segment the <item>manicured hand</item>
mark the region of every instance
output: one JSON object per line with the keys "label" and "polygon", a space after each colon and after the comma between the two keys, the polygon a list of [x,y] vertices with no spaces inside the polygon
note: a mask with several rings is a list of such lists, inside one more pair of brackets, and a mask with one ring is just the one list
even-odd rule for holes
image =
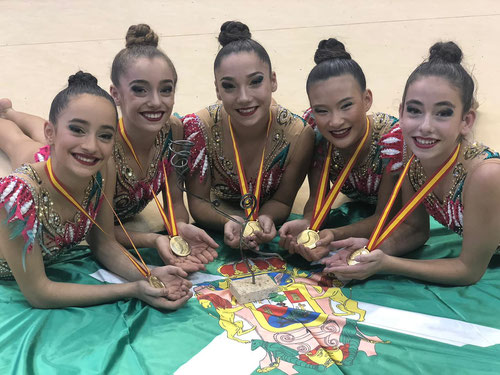
{"label": "manicured hand", "polygon": [[[262,231],[255,232],[255,239],[258,244],[267,243],[271,241],[276,237],[277,231],[273,221],[268,215],[261,215],[257,218],[262,229]],[[257,249],[258,251],[258,246]]]}
{"label": "manicured hand", "polygon": [[298,244],[294,241],[291,242],[289,251],[292,255],[295,253],[301,255],[305,259],[309,261],[317,261],[323,258],[329,253],[330,249],[330,245],[334,238],[333,231],[326,229],[319,232],[320,240],[316,243],[316,247],[311,249],[304,246]]}
{"label": "manicured hand", "polygon": [[328,264],[332,266],[348,266],[347,261],[351,254],[358,249],[362,248],[368,244],[368,240],[364,238],[359,238],[352,237],[345,239],[331,242],[331,250],[339,249],[338,251],[332,255],[322,260],[322,264]]}
{"label": "manicured hand", "polygon": [[166,288],[155,288],[150,285],[148,281],[144,280],[140,280],[135,282],[137,286],[136,294],[135,297],[152,306],[159,309],[166,310],[175,310],[179,308],[187,302],[191,298],[192,294],[191,292],[187,293],[183,297],[173,300],[168,299],[168,292]]}
{"label": "manicured hand", "polygon": [[157,249],[160,256],[165,264],[179,267],[185,271],[190,273],[198,271],[204,269],[205,267],[201,260],[198,257],[191,255],[184,257],[178,256],[173,253],[170,246],[170,241],[168,236],[164,235],[159,235],[155,241],[155,246]]}
{"label": "manicured hand", "polygon": [[183,298],[185,295],[189,294],[192,283],[188,280],[186,278],[188,274],[185,271],[178,267],[172,266],[164,266],[160,267],[156,267],[150,272],[159,279],[165,284],[166,296],[169,299],[173,301]]}
{"label": "manicured hand", "polygon": [[191,249],[191,254],[187,257],[188,259],[195,258],[203,264],[207,264],[213,261],[218,255],[216,250],[219,246],[204,230],[191,224],[179,223],[178,226],[179,233],[183,239],[187,241]]}
{"label": "manicured hand", "polygon": [[375,274],[384,270],[385,263],[387,262],[389,256],[379,249],[371,251],[369,254],[359,255],[354,259],[360,263],[353,265],[349,265],[345,264],[339,266],[337,262],[331,262],[329,258],[325,258],[322,262],[325,266],[324,272],[330,272],[335,274],[339,279],[348,280],[356,279],[357,280],[363,280]]}
{"label": "manicured hand", "polygon": [[[225,244],[235,249],[239,248],[240,244],[240,235],[242,226],[239,224],[231,220],[229,220],[224,227],[224,240]],[[250,248],[254,249],[258,246],[255,235],[251,236],[247,237],[243,240],[244,248]],[[236,215],[231,216],[240,223],[244,222],[243,218]]]}
{"label": "manicured hand", "polygon": [[288,250],[290,249],[290,244],[292,241],[296,241],[297,236],[303,231],[306,230],[309,225],[309,220],[305,219],[299,219],[284,223],[280,229],[279,232],[280,239],[279,244],[281,248]]}

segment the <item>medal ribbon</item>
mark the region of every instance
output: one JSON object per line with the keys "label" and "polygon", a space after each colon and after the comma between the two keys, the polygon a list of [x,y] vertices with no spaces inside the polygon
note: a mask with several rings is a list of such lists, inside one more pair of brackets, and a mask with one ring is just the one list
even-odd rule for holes
{"label": "medal ribbon", "polygon": [[[58,180],[53,171],[51,159],[50,156],[46,163],[45,170],[53,187],[89,219],[95,226],[101,230],[104,234],[110,236],[103,229],[71,195],[59,180]],[[131,254],[122,247],[120,247],[122,251],[129,259],[143,276],[147,278],[152,274],[128,234],[114,209],[113,208],[111,203],[105,194],[102,186],[100,186],[101,192],[121,226],[124,232],[130,241],[135,251],[142,263],[141,265]]]}
{"label": "medal ribbon", "polygon": [[459,155],[460,144],[458,144],[453,152],[450,156],[428,181],[416,192],[410,200],[395,216],[390,222],[381,234],[380,234],[393,205],[404,179],[415,156],[413,155],[407,163],[395,186],[380,218],[372,234],[366,247],[370,251],[379,247],[384,240],[407,218],[428,194],[435,186],[451,169],[454,165]]}
{"label": "medal ribbon", "polygon": [[45,170],[53,187],[71,203],[91,221],[95,225],[102,231],[105,232],[94,219],[89,214],[71,195],[54,174],[52,166],[51,158],[49,157],[47,161],[45,166]]}
{"label": "medal ribbon", "polygon": [[354,165],[368,137],[370,128],[369,125],[369,120],[366,116],[366,128],[365,133],[352,156],[342,170],[328,194],[325,200],[324,198],[326,189],[328,182],[329,170],[333,145],[330,143],[328,148],[327,155],[322,169],[320,183],[317,190],[313,213],[309,229],[317,231],[321,226],[325,219],[333,203],[336,198]]}
{"label": "medal ribbon", "polygon": [[[172,236],[178,236],[178,231],[176,223],[175,214],[173,208],[170,192],[168,185],[168,181],[165,167],[163,167],[166,190],[168,209],[170,218],[170,222],[158,198],[151,185],[149,185],[150,190],[153,195],[154,199],[163,221],[166,229],[168,233]],[[119,124],[119,131],[122,137],[132,154],[142,173],[144,173],[144,170],[137,156],[130,140],[125,130],[123,123],[123,119],[120,117]]]}
{"label": "medal ribbon", "polygon": [[[244,209],[248,218],[252,220],[257,220],[258,216],[260,198],[263,173],[263,167],[265,155],[266,146],[270,128],[272,121],[272,113],[270,109],[269,116],[269,120],[267,125],[266,136],[266,142],[262,151],[261,159],[257,177],[255,189],[254,194],[256,198],[256,205],[255,209],[252,214],[252,207]],[[229,127],[237,168],[239,179],[240,191],[243,196],[249,193],[247,181],[245,173],[241,161],[239,152],[234,135],[230,116],[228,116]]]}

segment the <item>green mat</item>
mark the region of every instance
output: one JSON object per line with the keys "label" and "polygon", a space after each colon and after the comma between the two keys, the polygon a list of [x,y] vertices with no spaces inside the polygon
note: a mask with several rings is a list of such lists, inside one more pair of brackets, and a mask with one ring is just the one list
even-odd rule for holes
{"label": "green mat", "polygon": [[[165,313],[154,309],[135,299],[91,307],[50,310],[33,309],[27,303],[15,282],[0,282],[0,374],[259,374],[313,374],[320,373],[372,374],[494,374],[500,370],[500,322],[496,315],[500,306],[500,258],[494,257],[481,281],[475,285],[466,287],[451,287],[430,285],[398,276],[377,276],[362,282],[352,282],[345,288],[328,287],[330,280],[320,277],[319,269],[281,251],[284,258],[256,259],[252,262],[257,272],[267,274],[278,282],[281,289],[267,300],[239,307],[232,301],[224,279],[202,281],[195,287],[196,295],[181,310]],[[79,247],[46,269],[51,280],[91,284],[101,283],[89,275],[100,269],[86,248]],[[410,255],[411,257],[434,258],[456,256],[460,250],[461,238],[431,220],[431,238],[426,246]],[[207,267],[207,273],[214,275],[233,273],[245,276],[237,251],[221,246],[218,259]],[[358,205],[348,204],[333,212],[329,220],[339,225],[369,214],[370,209]],[[160,264],[154,250],[144,248],[143,253],[150,264]],[[267,246],[267,250],[279,251],[276,240]],[[222,243],[222,237],[213,235],[217,242]]]}

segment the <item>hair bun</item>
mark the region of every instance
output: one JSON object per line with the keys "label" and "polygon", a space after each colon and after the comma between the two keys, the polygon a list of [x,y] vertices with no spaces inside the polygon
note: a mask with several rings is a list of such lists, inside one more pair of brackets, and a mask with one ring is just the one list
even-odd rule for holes
{"label": "hair bun", "polygon": [[455,63],[460,64],[462,60],[463,54],[459,46],[450,40],[449,42],[439,42],[434,44],[430,49],[429,61],[442,61],[450,63]]}
{"label": "hair bun", "polygon": [[150,46],[157,47],[159,39],[157,34],[151,29],[149,25],[145,24],[139,24],[130,26],[127,32],[126,37],[126,48],[130,48],[134,46]]}
{"label": "hair bun", "polygon": [[251,34],[248,26],[238,21],[227,21],[221,26],[220,33],[218,39],[219,42],[223,47],[228,44],[234,41],[240,40],[251,39]]}
{"label": "hair bun", "polygon": [[319,64],[324,61],[334,59],[351,59],[351,55],[346,51],[343,43],[334,38],[330,38],[327,40],[323,40],[319,42],[318,47],[315,53],[314,58],[315,63]]}
{"label": "hair bun", "polygon": [[92,75],[92,74],[81,71],[78,71],[78,72],[68,78],[68,87],[73,86],[97,86],[98,82],[97,78]]}

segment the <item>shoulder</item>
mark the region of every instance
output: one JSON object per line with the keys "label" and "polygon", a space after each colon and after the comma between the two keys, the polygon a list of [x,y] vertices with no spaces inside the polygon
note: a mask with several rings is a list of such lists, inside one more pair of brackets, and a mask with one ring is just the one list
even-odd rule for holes
{"label": "shoulder", "polygon": [[372,115],[373,119],[373,125],[374,139],[381,148],[380,153],[381,158],[389,161],[387,168],[387,172],[398,172],[403,168],[405,153],[405,145],[402,132],[399,124],[399,120],[395,117],[384,113],[376,113]]}
{"label": "shoulder", "polygon": [[315,137],[313,128],[301,117],[295,114],[289,110],[279,105],[273,106],[272,107],[276,114],[278,126],[282,126],[284,129],[285,136],[292,146],[296,144],[298,148],[302,149],[305,151],[310,151],[314,144],[314,137]]}
{"label": "shoulder", "polygon": [[[27,245],[27,252],[31,250],[38,224],[37,215],[37,209],[38,203],[36,198],[38,197],[37,190],[39,184],[21,170],[22,166],[12,174],[0,179],[0,207],[4,207],[8,224],[11,232],[11,238],[15,238],[19,235],[22,235]],[[24,168],[31,168],[27,166]]]}
{"label": "shoulder", "polygon": [[500,189],[497,187],[500,186],[500,159],[489,159],[483,160],[476,163],[469,163],[466,168],[467,173],[463,189],[463,195],[462,200],[464,208],[464,212],[473,207],[480,208],[481,212],[486,215],[488,211],[492,210],[498,212],[500,205]]}
{"label": "shoulder", "polygon": [[183,119],[173,115],[171,115],[167,123],[169,124],[171,129],[182,128],[182,123],[181,119]]}
{"label": "shoulder", "polygon": [[42,147],[35,153],[34,158],[35,162],[42,162],[47,160],[50,156],[50,147],[51,146],[47,145]]}
{"label": "shoulder", "polygon": [[469,195],[476,195],[476,194],[484,200],[484,197],[492,198],[496,198],[500,200],[500,189],[497,188],[500,186],[500,159],[488,159],[476,164],[468,173],[466,182],[466,186],[464,186],[464,194]]}
{"label": "shoulder", "polygon": [[32,196],[35,191],[37,187],[35,182],[30,179],[29,177],[23,176],[15,171],[13,174],[7,176],[0,179],[0,206],[5,206],[8,211],[13,204],[14,204],[23,196],[28,195]]}
{"label": "shoulder", "polygon": [[182,118],[182,122],[184,137],[184,139],[197,143],[201,142],[205,143],[204,138],[204,131],[205,127],[200,118],[196,113],[186,115]]}
{"label": "shoulder", "polygon": [[301,129],[301,128],[305,127],[306,123],[304,119],[294,113],[286,108],[278,104],[274,104],[270,107],[274,118],[278,125]]}
{"label": "shoulder", "polygon": [[168,126],[165,126],[168,128],[168,132],[171,132],[174,139],[182,139],[183,137],[183,124],[180,118],[176,117],[177,116],[172,115],[167,122]]}
{"label": "shoulder", "polygon": [[396,117],[383,113],[376,113],[372,115],[373,121],[373,130],[375,138],[378,139],[378,143],[383,146],[390,146],[394,145],[399,148],[403,140],[403,137],[399,122],[399,121]]}
{"label": "shoulder", "polygon": [[101,170],[101,175],[105,182],[105,186],[108,186],[109,184],[113,185],[113,189],[114,189],[114,185],[116,182],[116,177],[117,171],[116,164],[113,158],[109,158],[106,164]]}
{"label": "shoulder", "polygon": [[182,117],[181,120],[184,129],[198,129],[203,128],[210,127],[214,124],[220,121],[222,114],[224,113],[222,104],[216,103],[208,106],[195,113],[188,114]]}

